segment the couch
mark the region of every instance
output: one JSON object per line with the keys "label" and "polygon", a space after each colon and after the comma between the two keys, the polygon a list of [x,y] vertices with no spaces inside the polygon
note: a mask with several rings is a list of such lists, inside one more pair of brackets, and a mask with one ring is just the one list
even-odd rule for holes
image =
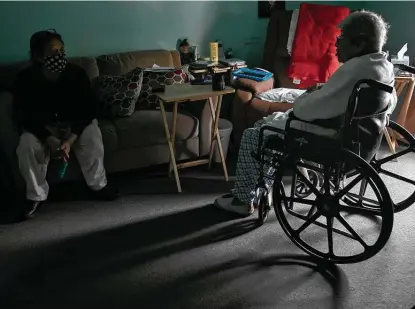
{"label": "couch", "polygon": [[[136,110],[132,116],[113,120],[103,119],[98,119],[103,138],[105,153],[105,165],[108,173],[136,169],[169,162],[169,153],[164,131],[160,110]],[[136,67],[149,68],[155,63],[163,67],[181,67],[180,57],[178,51],[158,50],[144,50],[93,57],[70,58],[69,61],[82,67],[87,73],[91,80],[100,75],[113,75],[124,74]],[[208,155],[211,139],[211,128],[212,124],[209,107],[205,101],[180,106],[177,123],[176,138],[176,160],[184,160]],[[0,85],[2,90],[0,94],[0,147],[7,155],[11,161],[15,161],[15,150],[18,143],[19,137],[12,123],[12,95],[7,92],[17,73],[29,64],[25,62],[16,64],[0,66]],[[74,164],[69,164],[65,180],[78,178],[82,176],[79,168],[74,160]],[[59,181],[57,169],[57,164],[50,164],[48,176],[50,183]],[[168,120],[172,122],[172,113],[168,111],[167,116]],[[215,105],[218,99],[214,98]]]}

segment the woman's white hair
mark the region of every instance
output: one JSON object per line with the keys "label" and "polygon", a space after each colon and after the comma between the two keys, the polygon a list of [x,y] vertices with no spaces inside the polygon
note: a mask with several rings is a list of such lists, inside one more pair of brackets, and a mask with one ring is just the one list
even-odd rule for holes
{"label": "woman's white hair", "polygon": [[344,33],[347,33],[347,36],[354,38],[362,38],[362,40],[367,40],[369,44],[373,44],[372,47],[377,48],[381,50],[387,42],[387,37],[389,25],[383,18],[383,17],[373,12],[364,10],[362,10],[353,12],[344,19],[340,26]]}

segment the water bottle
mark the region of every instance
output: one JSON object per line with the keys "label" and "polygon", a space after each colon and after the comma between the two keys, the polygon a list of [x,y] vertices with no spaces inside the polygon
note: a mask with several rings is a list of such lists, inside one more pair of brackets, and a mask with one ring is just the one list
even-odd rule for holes
{"label": "water bottle", "polygon": [[65,175],[68,165],[68,162],[66,160],[62,160],[62,163],[59,171],[59,175],[61,179],[63,179]]}

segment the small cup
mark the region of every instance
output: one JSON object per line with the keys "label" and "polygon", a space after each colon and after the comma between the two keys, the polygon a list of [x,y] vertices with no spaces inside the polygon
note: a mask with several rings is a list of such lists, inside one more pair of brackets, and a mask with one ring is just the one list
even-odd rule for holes
{"label": "small cup", "polygon": [[222,73],[218,73],[220,74],[213,74],[212,77],[212,90],[215,91],[220,91],[224,90],[226,86],[225,83],[225,75]]}

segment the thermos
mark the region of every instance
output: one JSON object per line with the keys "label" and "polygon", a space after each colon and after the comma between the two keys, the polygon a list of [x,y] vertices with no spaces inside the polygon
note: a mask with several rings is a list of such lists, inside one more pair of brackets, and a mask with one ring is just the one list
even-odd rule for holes
{"label": "thermos", "polygon": [[211,42],[210,45],[210,60],[215,63],[218,63],[219,59],[219,46],[218,42]]}

